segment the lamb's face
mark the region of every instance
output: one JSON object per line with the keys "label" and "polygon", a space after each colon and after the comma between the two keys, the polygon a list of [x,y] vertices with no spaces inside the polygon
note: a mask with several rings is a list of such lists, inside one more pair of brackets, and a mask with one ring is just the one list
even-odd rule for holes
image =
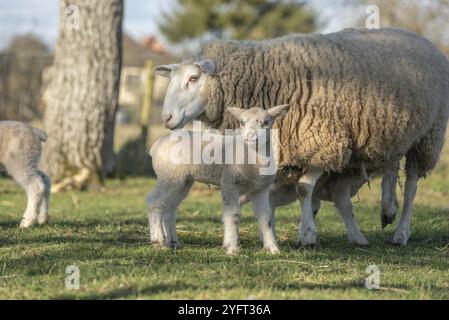
{"label": "lamb's face", "polygon": [[246,143],[256,143],[266,136],[267,130],[271,129],[273,123],[273,119],[269,113],[264,110],[260,108],[252,108],[242,112],[239,117],[240,129],[241,134],[244,139]]}
{"label": "lamb's face", "polygon": [[204,106],[205,100],[203,92],[206,84],[212,74],[214,73],[215,69],[213,62],[205,60],[194,63],[185,63],[159,66],[155,68],[155,72],[160,75],[170,78],[170,83],[167,90],[162,113],[162,118],[165,124],[165,127],[172,130],[182,128],[188,122],[193,120],[205,112]]}
{"label": "lamb's face", "polygon": [[254,143],[263,142],[268,136],[268,130],[272,128],[275,119],[284,117],[288,110],[289,105],[280,105],[267,110],[261,108],[255,107],[246,110],[238,108],[228,108],[226,111],[230,113],[239,120],[240,128],[240,133],[241,135],[247,143]]}

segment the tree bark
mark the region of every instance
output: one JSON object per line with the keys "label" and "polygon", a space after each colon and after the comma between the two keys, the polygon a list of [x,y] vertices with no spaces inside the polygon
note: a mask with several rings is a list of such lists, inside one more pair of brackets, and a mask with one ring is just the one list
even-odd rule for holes
{"label": "tree bark", "polygon": [[44,121],[49,140],[45,147],[43,164],[55,184],[71,177],[89,172],[87,180],[76,187],[82,187],[89,183],[95,182],[102,183],[107,174],[113,172],[115,165],[115,157],[113,149],[115,116],[117,108],[120,78],[123,5],[123,0],[60,0],[60,11],[59,32],[56,46],[54,63],[45,74],[47,84],[43,94],[43,101],[45,105]]}

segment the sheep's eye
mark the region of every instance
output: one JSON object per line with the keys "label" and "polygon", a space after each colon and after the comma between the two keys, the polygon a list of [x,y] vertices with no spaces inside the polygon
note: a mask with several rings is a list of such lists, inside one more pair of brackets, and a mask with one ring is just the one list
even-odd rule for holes
{"label": "sheep's eye", "polygon": [[240,125],[244,126],[245,125],[245,121],[243,120],[241,120],[240,123]]}
{"label": "sheep's eye", "polygon": [[200,76],[191,76],[189,79],[189,83],[193,83],[197,81],[199,77]]}
{"label": "sheep's eye", "polygon": [[263,122],[263,126],[268,126],[269,125],[269,121],[267,120],[266,120]]}

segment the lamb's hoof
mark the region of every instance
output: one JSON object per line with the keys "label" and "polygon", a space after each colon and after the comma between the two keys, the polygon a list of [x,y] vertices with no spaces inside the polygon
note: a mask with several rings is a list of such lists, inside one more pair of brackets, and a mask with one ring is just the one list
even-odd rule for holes
{"label": "lamb's hoof", "polygon": [[317,237],[316,232],[306,232],[308,233],[301,234],[298,244],[300,247],[307,248],[311,248],[315,247],[317,241]]}
{"label": "lamb's hoof", "polygon": [[37,219],[29,219],[23,218],[20,224],[20,228],[29,228],[35,226],[37,223]]}
{"label": "lamb's hoof", "polygon": [[176,249],[180,248],[182,247],[181,243],[177,240],[173,240],[173,241],[168,242],[165,244],[167,248]]}
{"label": "lamb's hoof", "polygon": [[48,217],[38,217],[38,221],[37,221],[39,225],[44,225],[48,223]]}
{"label": "lamb's hoof", "polygon": [[269,247],[265,247],[264,250],[269,253],[272,254],[276,254],[280,253],[280,249],[276,246],[271,246]]}
{"label": "lamb's hoof", "polygon": [[311,250],[315,249],[316,244],[306,244],[298,243],[297,245],[299,249],[307,250]]}
{"label": "lamb's hoof", "polygon": [[155,240],[151,240],[150,243],[153,246],[158,248],[162,248],[166,247],[166,243],[164,239],[164,241]]}
{"label": "lamb's hoof", "polygon": [[239,252],[239,248],[237,247],[224,247],[226,255],[231,256],[237,255]]}
{"label": "lamb's hoof", "polygon": [[369,244],[368,240],[362,235],[360,235],[356,237],[348,237],[348,243],[353,244],[360,246],[368,246]]}
{"label": "lamb's hoof", "polygon": [[408,228],[405,228],[401,229],[397,229],[393,237],[389,242],[391,244],[401,246],[406,246],[409,238],[410,238],[411,232]]}
{"label": "lamb's hoof", "polygon": [[316,244],[317,243],[304,243],[300,240],[299,239],[296,243],[297,247],[300,249],[311,250],[315,248]]}

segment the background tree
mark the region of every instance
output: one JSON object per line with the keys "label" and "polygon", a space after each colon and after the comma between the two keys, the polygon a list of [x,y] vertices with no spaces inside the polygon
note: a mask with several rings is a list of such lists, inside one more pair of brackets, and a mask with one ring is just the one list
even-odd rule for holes
{"label": "background tree", "polygon": [[0,119],[28,121],[42,117],[41,109],[39,107],[42,85],[42,71],[52,63],[52,54],[47,46],[37,36],[30,34],[22,34],[14,37],[9,44],[7,48],[0,53]]}
{"label": "background tree", "polygon": [[[375,5],[379,6],[380,22],[381,27],[397,27],[413,31],[431,40],[442,50],[449,56],[449,0],[413,1],[407,0],[347,0],[346,5],[350,7],[357,6],[365,7],[369,5]],[[365,27],[365,20],[362,19],[356,23],[360,27]]]}
{"label": "background tree", "polygon": [[203,36],[208,34],[218,38],[249,39],[257,39],[270,38],[294,32],[313,32],[316,28],[315,14],[301,1],[243,0],[178,0],[177,7],[170,12],[165,14],[159,25],[161,31],[170,42],[178,42]]}
{"label": "background tree", "polygon": [[113,171],[115,164],[113,148],[114,123],[117,106],[120,79],[123,0],[60,0],[60,20],[54,62],[45,75],[48,84],[43,94],[43,100],[46,107],[44,117],[45,127],[50,138],[45,147],[43,163],[55,184],[72,185],[81,188],[92,182],[101,183],[106,174]]}

